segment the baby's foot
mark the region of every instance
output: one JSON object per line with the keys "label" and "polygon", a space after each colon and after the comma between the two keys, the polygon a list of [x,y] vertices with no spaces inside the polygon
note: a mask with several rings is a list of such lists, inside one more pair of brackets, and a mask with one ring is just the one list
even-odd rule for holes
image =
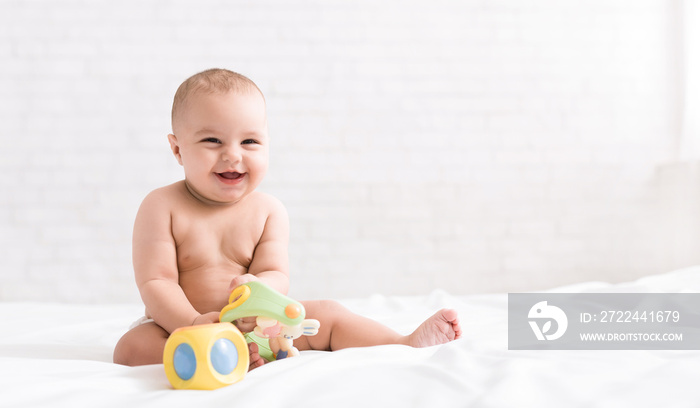
{"label": "baby's foot", "polygon": [[446,343],[461,337],[462,331],[458,318],[458,312],[452,309],[442,309],[422,323],[411,335],[407,336],[407,344],[413,347],[426,347]]}
{"label": "baby's foot", "polygon": [[267,362],[265,359],[260,356],[258,345],[254,342],[252,342],[248,345],[249,349],[249,371],[250,371],[263,365]]}

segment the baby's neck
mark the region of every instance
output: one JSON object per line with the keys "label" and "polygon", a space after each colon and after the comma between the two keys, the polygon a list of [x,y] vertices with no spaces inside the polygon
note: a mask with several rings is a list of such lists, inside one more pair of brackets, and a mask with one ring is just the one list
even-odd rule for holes
{"label": "baby's neck", "polygon": [[221,202],[209,199],[201,194],[194,188],[190,184],[185,178],[184,183],[187,190],[193,198],[202,203],[209,206],[222,207],[231,206],[236,204],[243,200],[243,197],[235,202]]}

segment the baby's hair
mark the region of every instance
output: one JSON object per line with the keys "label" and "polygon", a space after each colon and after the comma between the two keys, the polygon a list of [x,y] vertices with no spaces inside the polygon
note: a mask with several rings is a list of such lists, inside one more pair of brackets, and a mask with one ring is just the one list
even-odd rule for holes
{"label": "baby's hair", "polygon": [[264,99],[262,92],[254,82],[245,76],[226,69],[214,68],[203,71],[192,76],[187,79],[180,85],[175,94],[171,114],[172,126],[175,127],[175,119],[189,97],[199,92],[212,93],[219,92],[223,93],[231,91],[238,92],[248,92],[257,90]]}

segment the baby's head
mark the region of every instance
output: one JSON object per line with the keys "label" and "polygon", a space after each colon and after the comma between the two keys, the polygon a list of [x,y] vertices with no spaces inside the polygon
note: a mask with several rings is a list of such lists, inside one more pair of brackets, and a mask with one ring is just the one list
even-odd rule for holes
{"label": "baby's head", "polygon": [[189,78],[180,86],[175,94],[172,111],[172,123],[173,133],[168,136],[173,153],[185,171],[185,181],[188,188],[196,197],[208,202],[223,203],[235,203],[253,191],[261,182],[266,172],[268,163],[268,139],[264,97],[256,84],[243,75],[225,69],[211,69],[197,74]]}
{"label": "baby's head", "polygon": [[207,94],[235,92],[239,94],[250,93],[258,93],[264,99],[263,93],[252,80],[241,74],[225,69],[214,68],[203,71],[192,76],[187,79],[180,85],[175,94],[172,107],[171,117],[173,133],[177,134],[176,127],[180,124],[181,116],[192,96],[201,93]]}

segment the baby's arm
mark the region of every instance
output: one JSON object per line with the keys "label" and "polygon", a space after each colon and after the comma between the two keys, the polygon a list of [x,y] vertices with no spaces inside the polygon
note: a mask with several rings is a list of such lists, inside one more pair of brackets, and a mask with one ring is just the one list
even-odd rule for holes
{"label": "baby's arm", "polygon": [[289,288],[288,255],[289,233],[289,221],[287,211],[281,202],[272,196],[266,196],[266,203],[269,208],[269,213],[260,239],[255,249],[251,263],[246,274],[233,279],[229,289],[232,290],[237,286],[252,280],[260,280],[283,294],[287,294]]}
{"label": "baby's arm", "polygon": [[179,284],[179,276],[177,264],[176,244],[171,232],[171,213],[168,204],[168,197],[163,190],[156,190],[148,195],[144,200],[137,214],[134,227],[133,240],[133,260],[136,282],[148,314],[157,324],[170,333],[177,328],[194,324],[196,319],[200,318],[200,313],[196,311],[187,298]]}

